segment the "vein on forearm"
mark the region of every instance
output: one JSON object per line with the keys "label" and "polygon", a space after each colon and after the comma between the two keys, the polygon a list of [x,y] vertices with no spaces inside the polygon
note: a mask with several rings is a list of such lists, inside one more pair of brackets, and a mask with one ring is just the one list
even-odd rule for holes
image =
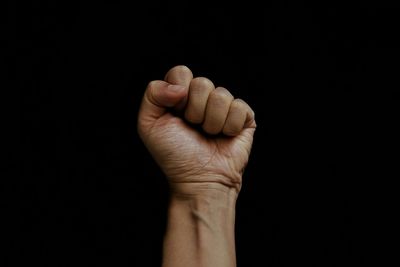
{"label": "vein on forearm", "polygon": [[199,221],[203,223],[210,231],[214,233],[215,231],[211,225],[208,221],[205,216],[204,216],[199,212],[193,209],[191,210],[193,211],[191,211],[194,218],[194,219]]}

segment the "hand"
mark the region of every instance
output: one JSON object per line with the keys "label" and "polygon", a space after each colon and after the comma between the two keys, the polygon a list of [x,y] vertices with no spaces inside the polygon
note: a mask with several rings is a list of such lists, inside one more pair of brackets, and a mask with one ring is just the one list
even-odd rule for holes
{"label": "hand", "polygon": [[242,100],[235,99],[228,90],[222,87],[216,87],[209,79],[202,77],[193,78],[191,70],[185,66],[176,66],[167,72],[164,81],[158,80],[149,83],[144,95],[138,117],[138,132],[145,145],[165,174],[173,191],[185,195],[196,194],[198,189],[222,187],[235,188],[239,192],[242,181],[242,175],[249,157],[256,127],[253,110]]}

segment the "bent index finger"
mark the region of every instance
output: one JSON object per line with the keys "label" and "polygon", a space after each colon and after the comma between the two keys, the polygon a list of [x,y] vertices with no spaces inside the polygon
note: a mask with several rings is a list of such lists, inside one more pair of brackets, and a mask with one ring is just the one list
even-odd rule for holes
{"label": "bent index finger", "polygon": [[[185,86],[188,89],[193,78],[193,74],[192,72],[187,66],[183,65],[177,65],[169,70],[166,74],[164,80],[169,83],[172,84]],[[175,106],[176,111],[177,110],[183,110],[185,107],[187,103],[187,95],[182,101]]]}
{"label": "bent index finger", "polygon": [[190,84],[188,101],[186,107],[185,113],[185,117],[188,121],[192,123],[199,124],[203,122],[205,114],[208,98],[210,94],[215,88],[214,84],[208,79],[204,77],[197,77],[192,80]]}

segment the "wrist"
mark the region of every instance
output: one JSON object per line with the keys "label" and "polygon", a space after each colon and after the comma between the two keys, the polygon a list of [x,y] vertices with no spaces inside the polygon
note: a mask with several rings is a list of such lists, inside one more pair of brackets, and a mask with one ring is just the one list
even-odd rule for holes
{"label": "wrist", "polygon": [[[232,182],[233,179],[220,178],[216,178],[208,176],[207,178],[190,177],[186,179],[182,182],[173,182],[173,179],[169,179],[169,184],[171,197],[178,200],[188,200],[201,198],[203,199],[207,199],[210,201],[224,201],[229,199],[235,202],[237,198],[241,188],[241,179],[234,179],[238,182]],[[225,182],[225,180],[229,180],[231,182]]]}
{"label": "wrist", "polygon": [[235,215],[235,210],[237,197],[237,193],[235,189],[216,184],[202,186],[205,186],[204,190],[197,188],[196,192],[192,194],[184,194],[171,192],[169,209],[170,219],[177,218],[180,222],[185,217],[187,218],[186,222],[190,221],[191,226],[199,227],[211,232],[215,235],[220,235],[224,236],[234,231]]}
{"label": "wrist", "polygon": [[[214,185],[211,190],[209,185],[205,191],[200,193],[196,189],[196,194],[179,194],[171,192],[168,213],[168,218],[167,231],[165,239],[165,247],[164,260],[167,264],[171,262],[175,255],[179,255],[182,266],[235,266],[235,239],[234,235],[235,221],[235,207],[237,194],[235,189]],[[196,263],[192,263],[195,259]]]}
{"label": "wrist", "polygon": [[237,189],[216,183],[199,183],[195,184],[184,183],[177,185],[170,185],[170,197],[171,201],[180,202],[201,202],[206,201],[209,203],[214,204],[219,203],[219,205],[223,204],[227,208],[235,208],[237,197],[238,199],[238,193]]}

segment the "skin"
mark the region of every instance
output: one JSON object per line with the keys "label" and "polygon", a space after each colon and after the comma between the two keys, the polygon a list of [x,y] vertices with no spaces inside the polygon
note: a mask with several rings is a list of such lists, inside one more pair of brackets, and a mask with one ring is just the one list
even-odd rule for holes
{"label": "skin", "polygon": [[210,267],[208,266],[229,267],[236,266],[234,231],[236,201],[242,184],[242,175],[249,158],[256,126],[253,111],[245,101],[236,98],[224,87],[215,87],[212,81],[204,77],[195,77],[187,66],[175,66],[168,71],[163,80],[150,81],[145,91],[138,117],[138,133],[145,145],[168,179],[171,195],[168,214],[168,224],[164,242],[163,267],[197,266]]}

